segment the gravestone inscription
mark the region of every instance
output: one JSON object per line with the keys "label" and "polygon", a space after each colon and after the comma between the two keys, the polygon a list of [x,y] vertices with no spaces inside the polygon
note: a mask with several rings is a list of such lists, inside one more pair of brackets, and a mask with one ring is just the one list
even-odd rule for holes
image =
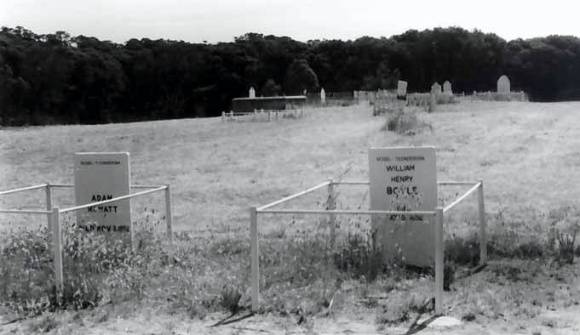
{"label": "gravestone inscription", "polygon": [[[107,200],[130,194],[130,170],[129,153],[125,152],[109,153],[100,153],[84,152],[74,154],[74,179],[75,201],[77,206]],[[88,231],[109,232],[132,232],[130,206],[130,199],[88,207],[77,211],[77,224]]]}
{"label": "gravestone inscription", "polygon": [[[414,211],[434,211],[437,204],[437,188],[435,150],[433,147],[401,147],[399,148],[370,148],[369,153],[370,193],[370,210]],[[384,254],[387,258],[396,257],[402,257],[405,263],[417,266],[432,266],[434,261],[434,218],[430,216],[412,214],[408,215],[372,215],[372,226],[376,233],[376,241],[382,246]]]}

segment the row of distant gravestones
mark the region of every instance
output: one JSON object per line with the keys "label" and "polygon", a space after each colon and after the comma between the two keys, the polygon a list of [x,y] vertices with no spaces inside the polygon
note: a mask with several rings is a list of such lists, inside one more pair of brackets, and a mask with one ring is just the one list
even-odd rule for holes
{"label": "row of distant gravestones", "polygon": [[[437,81],[432,85],[430,93],[435,94],[447,94],[451,95],[453,94],[451,82],[445,81],[442,87]],[[511,93],[510,84],[510,80],[506,75],[502,75],[497,82],[497,93],[503,94],[507,94]],[[398,81],[397,90],[397,96],[407,96],[407,81]],[[366,96],[367,97],[370,92],[360,91],[354,91],[354,95],[355,99],[361,98]],[[379,90],[379,94],[382,92]]]}
{"label": "row of distant gravestones", "polygon": [[[452,86],[449,81],[445,81],[442,88],[439,83],[435,82],[431,87],[431,94],[446,94],[453,95]],[[506,75],[502,75],[497,82],[497,93],[504,94],[510,94],[510,80]],[[398,81],[397,92],[397,96],[407,96],[407,81]],[[324,90],[322,87],[320,94],[321,101],[324,105],[326,99],[326,95]],[[255,98],[255,89],[252,87],[250,87],[249,92],[249,98]],[[355,99],[358,94],[358,92],[355,91]]]}
{"label": "row of distant gravestones", "polygon": [[[510,85],[510,80],[506,75],[502,75],[497,81],[497,93],[504,94],[508,94],[511,92]],[[443,92],[440,85],[436,82],[431,86],[431,93],[438,94],[444,93],[445,94],[453,94],[452,89],[451,83],[449,81],[445,81],[443,85]]]}

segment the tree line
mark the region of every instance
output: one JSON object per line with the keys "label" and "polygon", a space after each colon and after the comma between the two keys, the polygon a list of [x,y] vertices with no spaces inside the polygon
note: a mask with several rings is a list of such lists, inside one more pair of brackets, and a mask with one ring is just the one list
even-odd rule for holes
{"label": "tree line", "polygon": [[230,108],[233,97],[247,96],[249,87],[255,87],[257,96],[302,94],[304,90],[317,93],[321,86],[328,92],[346,92],[395,88],[397,80],[406,80],[410,92],[426,92],[434,82],[451,81],[455,92],[465,92],[495,90],[496,82],[500,75],[507,74],[511,81],[512,90],[525,90],[533,101],[550,101],[580,98],[580,39],[568,35],[506,41],[496,35],[454,27],[419,31],[413,30],[387,38],[362,37],[355,40],[312,40],[305,43],[286,37],[249,33],[236,38],[233,42],[210,44],[167,40],[133,39],[121,44],[85,36],[72,36],[62,31],[51,34],[37,34],[22,27],[2,27],[0,34],[0,125],[9,126],[55,124],[90,124],[175,118],[216,116]]}

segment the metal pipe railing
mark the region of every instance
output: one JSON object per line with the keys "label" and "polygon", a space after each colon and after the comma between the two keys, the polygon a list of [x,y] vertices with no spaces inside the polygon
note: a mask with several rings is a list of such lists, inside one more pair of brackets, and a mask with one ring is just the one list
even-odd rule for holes
{"label": "metal pipe railing", "polygon": [[154,189],[139,192],[106,200],[77,206],[72,207],[60,210],[60,213],[64,213],[74,211],[91,207],[105,204],[123,200],[128,199],[135,197],[144,195],[162,190],[166,189],[168,186],[161,186]]}
{"label": "metal pipe railing", "polygon": [[444,212],[446,212],[451,209],[458,204],[468,196],[479,188],[481,184],[481,182],[479,182],[467,191],[461,196],[455,200],[450,204],[443,209]]}
{"label": "metal pipe railing", "polygon": [[[482,181],[474,182],[441,181],[436,184],[443,186],[461,186],[468,185],[473,186],[462,195],[444,208],[439,207],[431,211],[393,211],[371,210],[337,210],[331,203],[327,210],[287,209],[267,209],[301,196],[328,185],[328,196],[334,203],[334,185],[370,185],[370,182],[362,181],[341,181],[335,182],[331,180],[306,190],[273,202],[261,207],[250,207],[251,278],[251,310],[257,310],[259,306],[260,274],[259,255],[258,222],[258,214],[298,214],[331,215],[331,223],[333,215],[419,215],[432,216],[436,219],[430,222],[435,224],[434,235],[435,248],[434,253],[434,263],[435,281],[434,285],[435,309],[435,314],[442,314],[444,309],[443,293],[444,279],[444,254],[445,250],[444,239],[444,214],[462,201],[474,192],[478,191],[480,227],[480,264],[485,264],[487,260],[485,219]],[[335,237],[331,229],[331,240]]]}
{"label": "metal pipe railing", "polygon": [[316,190],[329,185],[331,181],[327,181],[318,185],[303,191],[289,196],[260,207],[256,209],[258,210],[256,211],[262,211],[266,209],[283,203],[301,196],[312,192]]}
{"label": "metal pipe railing", "polygon": [[25,187],[14,189],[9,190],[0,192],[0,195],[5,195],[10,194],[27,191],[30,190],[40,189],[45,187],[48,185],[46,184],[38,184],[40,185],[36,185]]}

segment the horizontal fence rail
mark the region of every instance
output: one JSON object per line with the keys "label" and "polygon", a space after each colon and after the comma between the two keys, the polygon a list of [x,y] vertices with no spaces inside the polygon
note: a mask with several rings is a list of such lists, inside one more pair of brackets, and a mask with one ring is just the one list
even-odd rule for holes
{"label": "horizontal fence rail", "polygon": [[292,210],[277,209],[269,210],[257,210],[258,213],[281,214],[326,214],[359,215],[405,215],[409,214],[410,215],[414,214],[419,215],[425,215],[427,216],[436,214],[436,211],[391,211],[369,210],[298,210],[300,209]]}
{"label": "horizontal fence rail", "polygon": [[[460,181],[439,181],[438,180],[437,185],[446,186],[454,186],[473,185],[479,183],[479,181],[468,182],[468,181],[463,182],[465,181],[458,182]],[[333,184],[338,185],[344,184],[345,185],[370,185],[370,181],[336,181],[338,182],[333,182]]]}
{"label": "horizontal fence rail", "polygon": [[35,210],[15,209],[7,209],[9,210],[0,209],[0,213],[11,214],[40,214],[45,215],[50,214],[53,212],[46,210]]}
{"label": "horizontal fence rail", "polygon": [[[480,233],[480,265],[485,265],[487,261],[487,241],[483,192],[483,182],[445,181],[436,182],[441,186],[472,186],[468,190],[444,208],[439,207],[431,211],[404,211],[360,210],[346,210],[336,209],[335,186],[340,185],[371,185],[366,181],[341,181],[335,182],[331,180],[260,207],[250,207],[250,241],[251,273],[251,307],[255,312],[259,307],[260,275],[259,255],[258,220],[258,214],[296,214],[329,215],[331,242],[332,246],[335,238],[334,221],[336,215],[418,215],[431,216],[435,218],[431,223],[435,225],[435,243],[434,258],[435,288],[434,293],[436,314],[443,314],[444,261],[444,214],[476,191],[478,191],[478,205]],[[320,189],[327,186],[329,200],[328,209],[271,209],[276,206]]]}
{"label": "horizontal fence rail", "polygon": [[461,196],[454,201],[443,209],[443,211],[444,213],[448,211],[458,204],[467,197],[480,188],[481,184],[481,182],[479,182],[467,191]]}
{"label": "horizontal fence rail", "polygon": [[290,200],[294,199],[312,192],[323,187],[327,186],[331,183],[332,182],[328,181],[325,182],[318,185],[303,191],[289,196],[260,207],[256,209],[259,211],[262,211],[268,208],[281,204]]}
{"label": "horizontal fence rail", "polygon": [[60,213],[64,213],[74,211],[91,207],[100,205],[114,202],[132,198],[164,190],[168,187],[166,186],[161,186],[157,188],[139,192],[106,200],[77,206],[63,209],[60,210]]}
{"label": "horizontal fence rail", "polygon": [[[45,187],[47,186],[51,188],[72,188],[75,186],[72,184],[46,184],[44,185]],[[130,188],[141,189],[158,188],[163,186],[165,185],[131,185]],[[1,192],[0,194],[1,196]]]}
{"label": "horizontal fence rail", "polygon": [[4,195],[22,192],[32,190],[46,188],[48,184],[41,184],[37,185],[31,186],[21,188],[13,189],[5,191],[0,192],[0,195]]}
{"label": "horizontal fence rail", "polygon": [[[9,214],[38,214],[47,215],[52,213],[51,206],[52,208],[52,203],[50,193],[50,188],[73,188],[74,184],[52,184],[47,183],[43,184],[35,185],[0,192],[0,195],[4,195],[40,189],[45,189],[47,193],[47,210],[21,209],[0,209],[0,213]],[[131,185],[131,188],[136,189],[149,189],[151,190],[131,194],[120,197],[102,201],[83,205],[60,210],[60,213],[81,209],[112,202],[143,195],[163,190],[169,187],[168,185]]]}

